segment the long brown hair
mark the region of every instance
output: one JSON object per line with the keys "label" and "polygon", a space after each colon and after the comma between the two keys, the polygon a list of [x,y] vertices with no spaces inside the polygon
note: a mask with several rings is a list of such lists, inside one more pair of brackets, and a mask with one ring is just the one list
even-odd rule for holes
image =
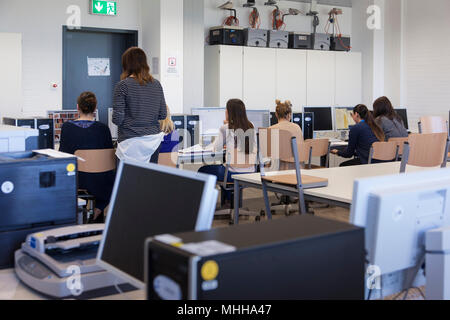
{"label": "long brown hair", "polygon": [[123,72],[121,76],[121,80],[125,79],[132,76],[138,81],[140,85],[143,85],[154,81],[154,79],[150,73],[150,68],[147,61],[147,57],[144,51],[137,47],[130,47],[122,56],[122,62]]}
{"label": "long brown hair", "polygon": [[378,98],[373,104],[374,113],[374,117],[375,119],[379,117],[383,116],[389,119],[389,120],[393,120],[395,119],[402,123],[403,121],[402,119],[395,111],[390,100],[385,96]]}
{"label": "long brown hair", "polygon": [[[245,104],[239,99],[232,99],[227,102],[226,108],[228,115],[228,128],[231,130],[241,130],[245,133],[249,130],[254,128],[253,124],[249,121],[247,116]],[[245,135],[245,153],[248,154],[250,153],[250,145],[249,136]],[[235,137],[235,145],[236,147],[240,142],[242,145],[242,141],[237,141],[237,137]]]}
{"label": "long brown hair", "polygon": [[385,136],[384,132],[381,127],[377,124],[372,114],[365,105],[361,104],[358,104],[353,110],[354,115],[355,113],[359,114],[360,118],[366,122],[369,126],[377,138],[380,142],[384,142],[385,140]]}

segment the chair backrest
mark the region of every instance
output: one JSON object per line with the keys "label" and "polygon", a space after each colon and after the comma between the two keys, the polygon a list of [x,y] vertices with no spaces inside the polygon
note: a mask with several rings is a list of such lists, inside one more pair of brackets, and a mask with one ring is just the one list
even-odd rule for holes
{"label": "chair backrest", "polygon": [[398,149],[398,143],[393,141],[389,141],[391,142],[374,142],[371,148],[370,155],[369,164],[373,161],[371,160],[389,161],[396,160],[398,153],[397,155]]}
{"label": "chair backrest", "polygon": [[84,160],[78,160],[78,171],[85,173],[102,173],[114,170],[116,169],[116,158],[114,149],[103,149],[99,150],[77,150],[74,155]]}
{"label": "chair backrest", "polygon": [[419,127],[419,132],[422,134],[443,133],[448,133],[448,123],[444,118],[436,116],[426,116],[420,118]]}
{"label": "chair backrest", "polygon": [[161,165],[169,167],[176,168],[178,167],[178,152],[173,152],[171,153],[160,153],[159,155],[158,164]]}
{"label": "chair backrest", "polygon": [[435,167],[443,165],[446,161],[448,148],[448,137],[447,133],[437,133],[433,134],[414,134],[409,137],[408,148],[409,153],[406,156],[407,164],[422,167]]}
{"label": "chair backrest", "polygon": [[403,155],[404,143],[405,145],[406,141],[407,143],[409,138],[407,137],[403,138],[391,138],[390,137],[389,142],[395,142],[398,147],[398,156],[399,156]]}
{"label": "chair backrest", "polygon": [[310,145],[312,149],[312,157],[320,157],[327,156],[329,152],[329,143],[330,145],[329,139],[314,139],[312,140],[307,140],[306,142],[310,143]]}
{"label": "chair backrest", "polygon": [[[278,160],[289,163],[294,163],[294,157],[291,142],[292,137],[295,137],[291,132],[284,130],[265,128],[259,128],[259,146],[262,158],[271,158],[274,160]],[[309,159],[309,154],[311,146],[311,142],[307,141],[297,141],[299,156],[299,162],[306,163]]]}

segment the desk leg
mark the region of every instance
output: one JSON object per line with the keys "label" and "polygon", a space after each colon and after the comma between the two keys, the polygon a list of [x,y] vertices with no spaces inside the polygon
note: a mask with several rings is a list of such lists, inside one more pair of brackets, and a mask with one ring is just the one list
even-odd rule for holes
{"label": "desk leg", "polygon": [[236,180],[234,180],[234,224],[237,225],[239,224],[239,210],[240,198],[241,194],[239,188],[240,190],[239,182]]}
{"label": "desk leg", "polygon": [[268,193],[267,188],[265,183],[266,182],[262,180],[262,187],[264,199],[266,211],[266,214],[269,220],[272,220],[271,206],[270,205]]}

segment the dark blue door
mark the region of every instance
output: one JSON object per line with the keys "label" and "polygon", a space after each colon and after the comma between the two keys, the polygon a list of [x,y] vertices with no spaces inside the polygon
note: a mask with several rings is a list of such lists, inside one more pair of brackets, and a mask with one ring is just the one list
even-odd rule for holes
{"label": "dark blue door", "polygon": [[85,91],[92,91],[97,96],[100,121],[108,125],[108,108],[112,108],[113,91],[115,86],[120,80],[120,76],[122,71],[121,62],[121,56],[129,47],[137,46],[137,31],[113,30],[89,28],[83,28],[79,30],[70,30],[64,27],[63,34],[63,110],[75,110],[79,94]]}

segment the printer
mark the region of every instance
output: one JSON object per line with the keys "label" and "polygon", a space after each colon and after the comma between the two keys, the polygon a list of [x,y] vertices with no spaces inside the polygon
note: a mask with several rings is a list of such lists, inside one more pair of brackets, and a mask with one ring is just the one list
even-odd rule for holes
{"label": "printer", "polygon": [[45,150],[36,152],[0,153],[0,269],[13,267],[14,263],[14,254],[28,234],[48,229],[77,224],[77,160],[72,154],[60,159],[63,154],[52,156],[44,154]]}
{"label": "printer", "polygon": [[[38,142],[38,149],[54,149],[54,123],[53,119],[40,117],[24,118],[17,118],[3,117],[3,124],[25,128],[33,129],[37,129],[39,133]],[[18,151],[23,151],[22,149]]]}
{"label": "printer", "polygon": [[20,280],[28,286],[44,295],[56,298],[78,297],[91,293],[95,290],[104,291],[116,286],[126,283],[109,272],[96,265],[96,256],[105,226],[104,224],[94,224],[92,225],[84,225],[61,228],[35,233],[28,235],[21,248],[15,252],[15,271]]}
{"label": "printer", "polygon": [[210,29],[209,42],[210,45],[231,45],[244,46],[244,28],[236,26],[217,26],[219,27],[214,27]]}
{"label": "printer", "polygon": [[20,152],[33,150],[38,149],[39,143],[39,132],[37,129],[25,128],[20,128],[15,126],[5,125],[0,125],[0,153],[13,152]]}

